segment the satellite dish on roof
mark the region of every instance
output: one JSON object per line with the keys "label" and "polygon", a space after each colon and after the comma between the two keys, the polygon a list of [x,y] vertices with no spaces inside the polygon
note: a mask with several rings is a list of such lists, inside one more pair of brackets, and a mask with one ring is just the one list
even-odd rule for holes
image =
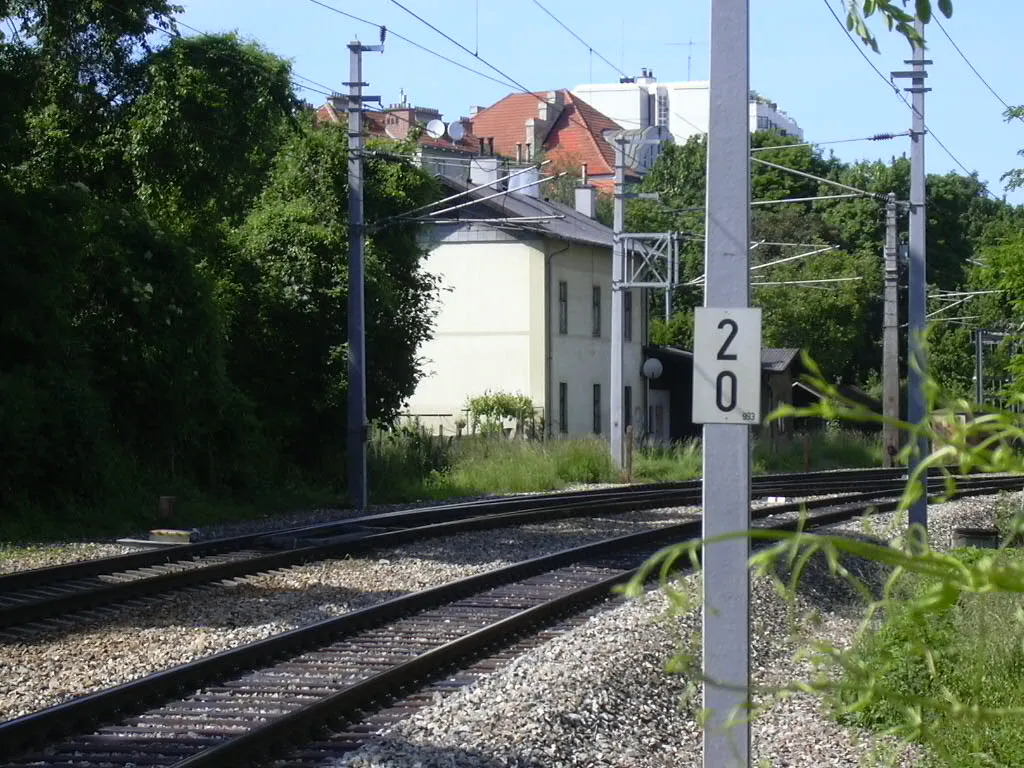
{"label": "satellite dish on roof", "polygon": [[445,124],[441,120],[433,119],[427,123],[426,132],[431,138],[437,139],[444,135],[446,128]]}
{"label": "satellite dish on roof", "polygon": [[448,130],[449,134],[453,141],[459,141],[467,134],[464,125],[460,122],[453,122],[449,125]]}
{"label": "satellite dish on roof", "polygon": [[398,132],[398,128],[393,124],[386,124],[384,129],[387,136],[394,140],[400,140],[401,138]]}

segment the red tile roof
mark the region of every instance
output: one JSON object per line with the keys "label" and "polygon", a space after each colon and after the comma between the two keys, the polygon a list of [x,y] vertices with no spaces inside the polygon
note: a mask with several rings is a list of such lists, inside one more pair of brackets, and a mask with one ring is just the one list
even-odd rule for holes
{"label": "red tile roof", "polygon": [[[544,138],[541,146],[532,148],[535,152],[542,149],[556,164],[559,157],[588,165],[588,174],[599,175],[614,174],[614,147],[602,137],[605,130],[621,130],[621,126],[567,90],[560,90],[564,107]],[[547,100],[548,92],[511,94],[490,107],[479,112],[472,118],[473,132],[476,136],[493,137],[495,153],[511,157],[516,155],[516,145],[525,142],[526,120],[538,117],[538,105]]]}
{"label": "red tile roof", "polygon": [[[436,139],[431,137],[425,133],[421,134],[418,143],[424,146],[466,153],[480,154],[479,140],[472,132],[471,127],[464,123],[468,129],[466,134],[458,141],[454,141],[447,134],[443,137]],[[387,113],[368,110],[364,110],[363,116],[366,133],[376,137],[387,137],[385,117]],[[347,122],[347,114],[339,113],[331,104],[327,103],[317,109],[316,116],[318,120],[340,123]]]}

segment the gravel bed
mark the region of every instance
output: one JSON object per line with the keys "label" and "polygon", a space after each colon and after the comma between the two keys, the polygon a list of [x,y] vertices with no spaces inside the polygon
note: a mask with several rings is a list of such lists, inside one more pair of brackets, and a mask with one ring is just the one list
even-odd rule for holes
{"label": "gravel bed", "polygon": [[615,536],[675,523],[698,514],[697,508],[667,508],[595,518],[577,518],[549,523],[536,523],[513,528],[469,532],[382,550],[370,557],[323,561],[247,578],[242,584],[221,584],[175,593],[144,609],[122,609],[116,618],[84,620],[64,634],[45,633],[26,641],[0,641],[0,720],[8,719],[182,663],[377,603],[409,592],[435,586],[526,559]]}
{"label": "gravel bed", "polygon": [[[443,697],[394,726],[385,729],[361,749],[326,765],[350,768],[394,768],[414,765],[453,768],[560,768],[564,766],[607,766],[611,768],[660,768],[701,765],[701,733],[695,718],[700,705],[700,685],[682,674],[668,675],[663,666],[678,648],[678,640],[700,628],[700,610],[667,617],[667,600],[660,591],[651,591],[635,601],[621,603],[511,662],[497,672]],[[841,727],[821,711],[818,699],[800,694],[782,699],[756,719],[752,727],[753,759],[774,766],[853,766],[874,755],[897,756],[895,765],[914,766],[922,759],[920,751],[871,732]],[[752,679],[755,686],[775,686],[808,675],[808,662],[796,662],[785,605],[766,579],[755,579],[752,597]],[[859,626],[862,610],[849,589],[830,581],[823,567],[813,559],[797,602],[801,612],[812,610],[821,618],[813,636],[844,646]],[[996,495],[929,506],[929,525],[936,548],[948,548],[953,526],[992,523]],[[862,519],[818,530],[863,536]],[[871,516],[875,535],[894,521],[894,514]],[[857,571],[879,583],[882,573],[868,564]],[[681,579],[696,594],[698,575]]]}
{"label": "gravel bed", "polygon": [[137,551],[140,547],[116,543],[80,542],[78,543],[60,543],[24,546],[0,545],[0,574],[59,565],[85,560],[122,555]]}

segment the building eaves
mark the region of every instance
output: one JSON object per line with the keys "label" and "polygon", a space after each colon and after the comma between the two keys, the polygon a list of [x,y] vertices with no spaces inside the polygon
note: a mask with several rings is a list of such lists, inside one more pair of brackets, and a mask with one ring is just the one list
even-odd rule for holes
{"label": "building eaves", "polygon": [[767,348],[762,348],[761,360],[763,370],[779,373],[786,371],[800,352],[799,348]]}
{"label": "building eaves", "polygon": [[[570,207],[554,201],[508,192],[487,200],[481,199],[495,193],[492,189],[485,188],[467,193],[461,203],[476,200],[498,217],[513,218],[552,216],[559,217],[530,223],[530,228],[560,240],[611,249],[613,245],[613,232],[610,228]],[[455,192],[467,192],[472,186],[448,177],[439,177],[442,184]],[[453,212],[452,217],[457,218],[459,212]]]}

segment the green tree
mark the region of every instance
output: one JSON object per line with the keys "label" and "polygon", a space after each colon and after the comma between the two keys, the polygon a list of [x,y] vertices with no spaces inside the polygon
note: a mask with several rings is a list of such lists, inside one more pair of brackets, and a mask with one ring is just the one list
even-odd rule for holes
{"label": "green tree", "polygon": [[[233,283],[225,288],[231,297],[232,376],[257,406],[259,417],[305,467],[320,469],[330,456],[329,446],[340,446],[344,440],[347,344],[348,227],[347,222],[347,139],[344,129],[328,125],[305,129],[286,144],[277,157],[270,184],[231,242],[237,255],[232,266]],[[373,233],[366,246],[367,368],[368,410],[370,419],[390,419],[413,390],[420,374],[416,348],[429,337],[434,281],[419,268],[421,252],[410,224],[390,224]],[[384,220],[428,202],[436,189],[428,176],[404,163],[374,159],[367,164],[367,220]]]}
{"label": "green tree", "polygon": [[296,126],[294,116],[299,104],[292,91],[290,64],[253,43],[243,43],[234,34],[177,38],[164,48],[153,52],[140,63],[138,94],[127,110],[123,141],[136,193],[153,216],[182,232],[191,227],[239,224],[264,185],[277,151]]}

